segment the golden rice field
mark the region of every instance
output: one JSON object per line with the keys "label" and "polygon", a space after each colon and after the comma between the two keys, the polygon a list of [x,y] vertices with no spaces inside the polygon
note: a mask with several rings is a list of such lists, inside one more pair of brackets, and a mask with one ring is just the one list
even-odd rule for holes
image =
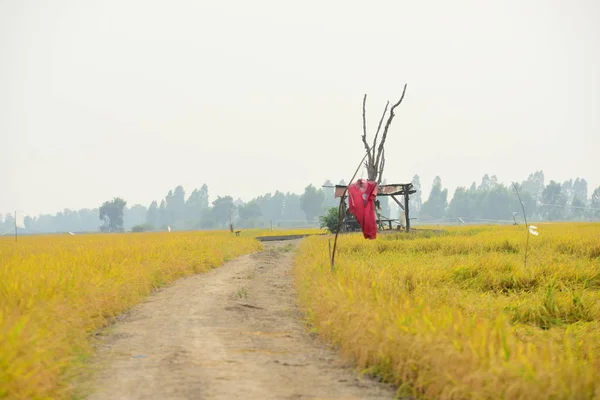
{"label": "golden rice field", "polygon": [[180,277],[209,270],[232,258],[261,249],[261,244],[249,237],[236,237],[227,232],[154,233],[66,236],[39,236],[21,237],[16,244],[12,238],[0,238],[0,398],[29,399],[45,399],[68,398],[74,394],[68,383],[77,378],[76,372],[91,352],[91,340],[95,331],[109,323],[111,319],[140,301],[153,290]]}
{"label": "golden rice field", "polygon": [[399,394],[431,399],[600,399],[600,224],[575,223],[571,224],[538,224],[539,237],[530,236],[528,266],[524,267],[525,226],[487,226],[451,228],[445,233],[389,234],[368,242],[359,234],[340,236],[335,270],[331,273],[328,258],[328,237],[312,237],[303,241],[297,254],[294,271],[301,301],[311,323],[321,336],[337,346],[363,369],[397,385]]}

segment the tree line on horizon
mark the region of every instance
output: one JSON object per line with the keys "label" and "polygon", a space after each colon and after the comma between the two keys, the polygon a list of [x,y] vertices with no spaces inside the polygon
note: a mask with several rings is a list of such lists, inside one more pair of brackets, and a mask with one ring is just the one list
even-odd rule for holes
{"label": "tree line on horizon", "polygon": [[[210,203],[208,186],[204,184],[200,189],[195,189],[186,197],[185,189],[180,185],[169,191],[161,201],[152,201],[148,207],[138,204],[128,207],[125,199],[117,198],[104,202],[99,208],[74,210],[66,209],[54,215],[44,214],[34,217],[26,216],[24,233],[127,231],[223,229],[229,227],[230,220],[237,229],[277,227],[317,226],[319,217],[338,204],[333,187],[316,187],[310,183],[301,194],[277,191],[259,196],[247,202],[228,196],[219,196]],[[415,175],[412,182],[417,192],[410,197],[411,218],[417,218],[417,223],[454,221],[471,222],[490,220],[508,221],[521,214],[521,207],[514,188],[499,182],[495,175],[490,176],[485,174],[478,186],[474,181],[469,187],[463,186],[457,187],[452,198],[448,201],[448,190],[443,188],[441,178],[436,175],[427,199],[423,201],[421,197],[421,184],[419,176]],[[586,179],[578,178],[560,183],[552,180],[546,184],[543,171],[535,171],[525,180],[517,184],[528,218],[534,221],[590,220],[600,218],[600,187],[596,188],[589,197]],[[380,213],[388,217],[398,217],[399,209],[386,197],[382,197]],[[0,234],[14,230],[14,216],[10,213],[0,216]],[[328,180],[322,186],[333,186],[332,181]]]}
{"label": "tree line on horizon", "polygon": [[[474,181],[469,187],[461,186],[456,188],[452,199],[448,202],[448,190],[442,188],[442,182],[439,176],[434,179],[429,197],[423,204],[419,212],[419,217],[422,221],[455,220],[459,218],[465,222],[490,220],[501,221],[511,221],[517,216],[522,220],[522,207],[516,192],[512,184],[508,186],[500,183],[495,175],[491,176],[485,174],[478,186]],[[529,175],[527,179],[519,183],[515,183],[524,206],[527,218],[533,221],[576,221],[591,220],[600,218],[600,187],[596,188],[589,197],[587,181],[582,178],[570,179],[562,183],[552,180],[546,184],[544,173],[540,170]]]}

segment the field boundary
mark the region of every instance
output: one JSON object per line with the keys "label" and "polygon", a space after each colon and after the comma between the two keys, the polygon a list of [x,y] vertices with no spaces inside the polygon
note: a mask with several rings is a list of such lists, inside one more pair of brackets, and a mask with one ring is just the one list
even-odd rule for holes
{"label": "field boundary", "polygon": [[290,235],[268,236],[263,236],[255,237],[255,239],[262,242],[279,241],[292,240],[299,239],[310,236],[322,236],[327,234],[300,234],[298,235]]}

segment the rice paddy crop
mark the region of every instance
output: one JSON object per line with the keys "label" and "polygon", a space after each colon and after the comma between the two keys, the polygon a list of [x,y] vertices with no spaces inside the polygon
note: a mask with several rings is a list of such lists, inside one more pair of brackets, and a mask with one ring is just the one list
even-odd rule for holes
{"label": "rice paddy crop", "polygon": [[113,318],[141,300],[153,290],[181,277],[209,270],[234,257],[259,250],[262,245],[251,238],[234,236],[227,232],[171,232],[167,233],[155,233],[65,236],[40,236],[22,237],[15,243],[11,238],[0,238],[0,398],[23,399],[44,399],[69,398],[73,394],[70,384],[84,368],[80,368],[91,351],[90,341],[95,331],[109,323]]}
{"label": "rice paddy crop", "polygon": [[376,241],[365,241],[360,234],[341,235],[335,269],[331,273],[328,255],[328,237],[312,237],[303,241],[296,255],[294,271],[301,303],[314,330],[352,359],[366,372],[373,373],[398,386],[398,394],[435,399],[600,399],[600,224],[539,224],[539,236],[530,238],[528,263],[524,267],[525,228],[521,226],[486,226],[451,228],[442,232],[423,232],[380,235]]}

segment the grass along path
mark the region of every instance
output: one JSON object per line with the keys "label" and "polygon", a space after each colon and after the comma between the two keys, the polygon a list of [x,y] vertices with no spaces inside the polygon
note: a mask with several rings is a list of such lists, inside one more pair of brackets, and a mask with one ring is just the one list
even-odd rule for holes
{"label": "grass along path", "polygon": [[72,383],[86,373],[85,362],[92,353],[93,334],[100,328],[159,288],[179,278],[210,270],[235,257],[260,250],[262,245],[251,238],[235,237],[228,232],[172,232],[162,233],[60,236],[37,236],[23,237],[16,243],[10,238],[0,238],[0,398],[21,399],[71,398],[73,392]]}
{"label": "grass along path", "polygon": [[294,270],[302,305],[309,318],[322,337],[338,346],[361,367],[378,374],[399,387],[399,394],[440,399],[600,399],[600,224],[539,224],[540,236],[531,238],[527,269],[523,266],[524,227],[467,227],[450,229],[447,234],[385,235],[374,241],[365,241],[361,235],[343,235],[340,239],[335,273],[329,271],[327,236],[306,238],[300,246]]}

